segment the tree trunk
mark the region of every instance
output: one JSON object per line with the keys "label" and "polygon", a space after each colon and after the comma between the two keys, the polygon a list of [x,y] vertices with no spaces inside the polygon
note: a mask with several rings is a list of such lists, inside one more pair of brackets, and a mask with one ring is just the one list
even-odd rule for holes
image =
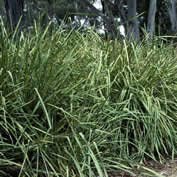
{"label": "tree trunk", "polygon": [[[101,0],[102,8],[102,12],[105,16],[106,15],[105,12],[106,14],[105,9],[105,5],[104,0]],[[105,35],[106,40],[108,37],[108,35],[106,29],[106,24],[104,20],[103,23]]]}
{"label": "tree trunk", "polygon": [[24,4],[24,0],[4,0],[6,12],[8,24],[10,25],[10,29],[12,30],[15,29],[20,19],[23,15]]}
{"label": "tree trunk", "polygon": [[137,8],[136,0],[128,0],[128,22],[129,20],[128,25],[128,31],[127,29],[128,35],[128,39],[133,40],[138,40],[140,36],[139,35],[139,24],[138,20],[136,16],[136,6]]}
{"label": "tree trunk", "polygon": [[110,25],[106,25],[105,21],[104,23],[104,27],[106,35],[106,39],[107,37],[109,38],[110,36],[110,39],[115,39],[116,37],[116,31],[114,21],[114,17],[107,1],[105,0],[100,1],[102,2],[103,8],[103,12],[105,16],[106,14],[107,18],[108,16],[109,22]]}
{"label": "tree trunk", "polygon": [[171,25],[171,30],[174,34],[177,30],[177,21],[176,6],[176,0],[170,0],[169,5],[169,10],[168,8],[169,12],[170,19]]}
{"label": "tree trunk", "polygon": [[82,0],[81,2],[80,0],[81,6],[82,4],[85,8],[85,6],[89,8],[91,10],[89,11],[95,14],[95,16],[99,16],[102,17],[103,20],[106,26],[106,28],[110,28],[108,29],[112,31],[111,29],[112,25],[109,18],[108,19],[107,15],[103,14],[100,10],[96,9],[88,0]]}
{"label": "tree trunk", "polygon": [[155,27],[155,22],[156,8],[157,0],[150,0],[150,4],[148,14],[147,30],[147,31],[149,34],[149,38],[152,39]]}

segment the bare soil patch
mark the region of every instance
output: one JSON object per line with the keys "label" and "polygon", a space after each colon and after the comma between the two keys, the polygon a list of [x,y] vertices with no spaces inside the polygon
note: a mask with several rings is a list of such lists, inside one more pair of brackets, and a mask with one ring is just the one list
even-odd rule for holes
{"label": "bare soil patch", "polygon": [[[177,177],[177,158],[173,159],[175,160],[166,159],[165,161],[164,159],[162,163],[159,162],[149,161],[144,164],[145,168],[147,168],[154,171],[160,175],[152,174],[151,176],[154,177]],[[150,175],[147,175],[147,171],[143,168],[140,167],[139,169],[135,169],[134,172],[137,175],[131,175],[125,172],[118,173],[114,172],[110,173],[109,177],[146,177],[150,176]]]}

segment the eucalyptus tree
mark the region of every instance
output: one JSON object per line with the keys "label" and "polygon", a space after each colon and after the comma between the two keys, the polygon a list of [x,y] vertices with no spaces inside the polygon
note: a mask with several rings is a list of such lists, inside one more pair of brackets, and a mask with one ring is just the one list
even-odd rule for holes
{"label": "eucalyptus tree", "polygon": [[147,27],[147,31],[149,34],[150,39],[152,39],[155,27],[155,20],[156,10],[157,0],[150,0],[149,8],[148,15]]}
{"label": "eucalyptus tree", "polygon": [[139,39],[140,35],[139,34],[139,23],[137,17],[137,4],[136,0],[128,0],[128,19],[129,23],[128,28],[128,37],[129,39],[133,38],[131,39],[135,40]]}
{"label": "eucalyptus tree", "polygon": [[116,1],[112,2],[111,1],[101,0],[102,10],[103,15],[107,16],[107,17],[109,21],[109,23],[106,23],[105,19],[104,21],[103,19],[104,28],[106,37],[106,39],[108,35],[112,38],[114,38],[118,36],[118,24],[116,20],[114,19],[119,16],[118,11],[118,7]]}
{"label": "eucalyptus tree", "polygon": [[[27,23],[31,23],[43,14],[45,18],[40,22],[44,23],[55,18],[58,25],[64,19],[70,18],[71,22],[78,25],[82,25],[82,21],[91,26],[104,29],[105,33],[113,38],[117,38],[120,33],[119,29],[122,24],[125,30],[125,34],[128,38],[132,38],[135,40],[139,39],[142,33],[140,34],[142,27],[146,26],[146,29],[149,34],[150,38],[152,38],[153,34],[157,34],[158,29],[160,25],[162,35],[170,32],[177,33],[177,27],[176,0],[163,0],[159,1],[155,0],[116,0],[0,0],[0,3],[4,2],[7,20],[13,30],[19,22],[20,17],[25,17]],[[97,8],[94,4],[96,1],[101,3],[102,8]]]}
{"label": "eucalyptus tree", "polygon": [[170,19],[171,25],[171,30],[173,33],[177,32],[177,19],[176,4],[176,0],[170,0],[169,3],[169,10],[168,8],[169,12]]}
{"label": "eucalyptus tree", "polygon": [[23,17],[24,1],[25,0],[4,0],[5,7],[7,18],[7,20],[11,27],[11,29],[14,29],[17,25],[21,17]]}

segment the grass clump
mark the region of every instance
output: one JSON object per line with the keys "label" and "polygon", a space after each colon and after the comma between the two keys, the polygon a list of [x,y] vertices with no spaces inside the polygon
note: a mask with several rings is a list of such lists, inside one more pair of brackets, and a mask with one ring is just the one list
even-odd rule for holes
{"label": "grass clump", "polygon": [[176,74],[177,64],[176,49],[171,45],[155,42],[147,42],[141,44],[113,41],[103,41],[95,32],[89,31],[84,37],[78,30],[69,32],[61,29],[49,31],[49,26],[43,31],[36,25],[31,33],[26,36],[24,32],[17,41],[13,37],[9,39],[6,30],[2,29],[0,44],[0,165],[0,174],[6,176],[47,176],[52,177],[97,176],[104,177],[115,171],[123,170],[135,176],[134,170],[140,163],[148,159],[159,160],[167,156],[175,157],[176,153],[177,142],[176,138],[177,88],[177,78]]}

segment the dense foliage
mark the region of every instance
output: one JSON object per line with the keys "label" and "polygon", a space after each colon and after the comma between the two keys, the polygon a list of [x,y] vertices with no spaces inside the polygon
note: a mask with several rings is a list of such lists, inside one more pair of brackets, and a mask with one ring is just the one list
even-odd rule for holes
{"label": "dense foliage", "polygon": [[[53,177],[98,176],[102,177],[117,171],[123,170],[131,174],[147,173],[147,169],[139,165],[149,159],[160,160],[165,156],[175,157],[177,150],[177,141],[176,137],[177,129],[176,123],[177,119],[177,79],[176,75],[177,65],[176,47],[172,45],[167,45],[158,39],[141,43],[134,43],[102,40],[97,34],[90,30],[84,36],[78,31],[68,31],[61,28],[51,31],[48,26],[43,30],[37,23],[29,35],[24,33],[16,40],[15,34],[9,38],[4,26],[0,35],[0,98],[0,176],[48,176]],[[156,172],[149,171],[149,175]]]}

